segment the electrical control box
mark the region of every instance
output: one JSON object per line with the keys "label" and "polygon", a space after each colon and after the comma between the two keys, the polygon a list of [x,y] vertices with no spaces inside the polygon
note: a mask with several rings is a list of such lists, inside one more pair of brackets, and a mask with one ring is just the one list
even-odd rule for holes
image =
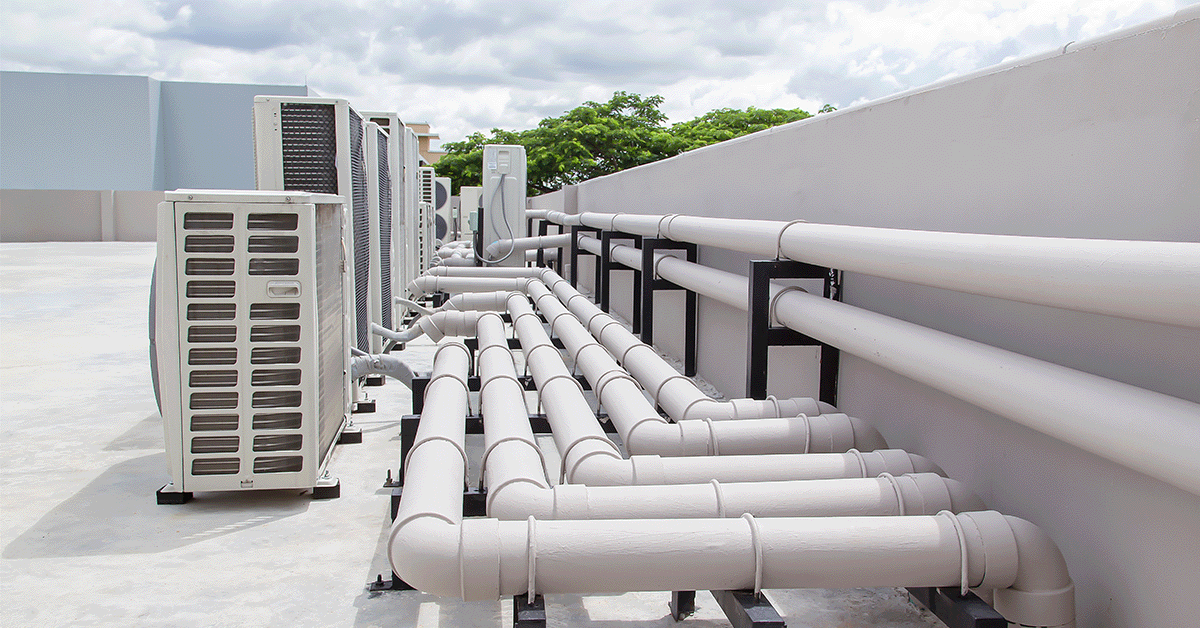
{"label": "electrical control box", "polygon": [[[483,153],[482,228],[482,245],[484,249],[496,241],[527,237],[527,230],[525,215],[527,170],[525,149],[521,146],[509,145],[485,145]],[[484,251],[476,251],[484,265],[524,266],[524,253],[502,245],[496,254],[490,256]]]}
{"label": "electrical control box", "polygon": [[478,218],[477,211],[481,205],[482,193],[482,186],[460,186],[460,210],[461,214],[459,225],[463,232],[460,237],[464,239],[472,239],[478,227]]}

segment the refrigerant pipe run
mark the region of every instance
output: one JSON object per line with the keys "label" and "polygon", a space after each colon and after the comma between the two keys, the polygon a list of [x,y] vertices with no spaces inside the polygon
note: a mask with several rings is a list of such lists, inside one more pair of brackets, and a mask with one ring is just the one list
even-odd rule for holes
{"label": "refrigerant pipe run", "polygon": [[994,606],[1010,620],[1026,626],[1074,626],[1073,587],[1060,553],[1042,532],[1028,522],[991,511],[900,517],[729,518],[627,520],[501,521],[493,518],[463,519],[461,496],[462,478],[466,476],[465,424],[469,354],[463,345],[451,342],[439,348],[415,442],[406,464],[406,497],[401,500],[387,548],[392,567],[407,583],[427,593],[478,601],[523,593],[598,593],[627,591],[886,586],[954,586],[996,589]]}
{"label": "refrigerant pipe run", "polygon": [[637,380],[673,420],[708,419],[715,421],[837,413],[835,406],[807,398],[773,399],[762,400],[742,399],[719,401],[709,398],[688,378],[681,375],[650,346],[642,342],[617,321],[594,305],[559,275],[548,269],[497,268],[506,272],[492,276],[483,268],[469,269],[444,269],[440,272],[423,276],[410,283],[409,290],[418,296],[440,291],[453,293],[498,290],[528,291],[529,282],[540,280],[550,286],[557,297]]}
{"label": "refrigerant pipe run", "polygon": [[480,346],[478,353],[484,433],[483,478],[487,487],[487,514],[500,519],[523,520],[530,516],[540,519],[595,519],[735,517],[747,512],[755,516],[850,516],[935,514],[943,510],[958,512],[983,509],[983,503],[961,483],[930,473],[862,479],[841,479],[782,482],[689,484],[685,485],[599,487],[568,484],[553,486],[546,474],[546,463],[530,427],[525,406],[525,392],[518,379],[499,314],[480,316],[477,330]]}
{"label": "refrigerant pipe run", "polygon": [[[902,375],[1075,446],[1188,491],[1200,495],[1200,405],[1191,402],[969,340],[794,289],[774,289],[772,301],[774,316],[784,325]],[[707,296],[714,286],[733,286],[739,283],[747,295],[746,278],[664,255],[656,259],[656,274],[681,286]],[[633,248],[613,244],[612,249],[627,258]],[[582,241],[598,242],[583,235]]]}
{"label": "refrigerant pipe run", "polygon": [[585,213],[574,216],[550,211],[547,219],[560,224],[580,224],[595,228],[669,239],[749,253],[770,259],[783,258],[896,280],[1017,301],[1189,327],[1200,326],[1200,243],[1062,238],[940,232],[762,220],[729,219],[676,215],[644,215]]}

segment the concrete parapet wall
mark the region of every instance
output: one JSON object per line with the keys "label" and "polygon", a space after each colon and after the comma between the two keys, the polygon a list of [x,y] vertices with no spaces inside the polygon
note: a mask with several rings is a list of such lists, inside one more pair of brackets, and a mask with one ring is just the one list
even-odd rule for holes
{"label": "concrete parapet wall", "polygon": [[7,190],[0,190],[0,242],[84,241],[154,241],[156,237],[155,212],[165,193],[158,191],[66,190]]}
{"label": "concrete parapet wall", "polygon": [[[1153,240],[1200,241],[1200,54],[1200,10],[1194,7],[1157,22],[906,93],[697,150],[531,200],[531,207],[576,211],[703,215],[1014,235]],[[1065,553],[1077,586],[1080,626],[1128,627],[1188,625],[1200,614],[1200,600],[1188,591],[1200,553],[1200,499],[875,366],[868,359],[842,355],[839,408],[875,423],[891,444],[927,456],[979,493],[990,506],[1045,526]],[[1200,330],[1030,305],[848,273],[844,300],[854,305],[1048,361],[1200,403]],[[743,395],[746,379],[746,314],[705,298],[700,299],[700,374],[730,396]],[[769,392],[781,396],[816,393],[817,357],[810,348],[773,348]],[[682,356],[681,302],[676,294],[656,298],[656,343]],[[702,247],[701,263],[745,275],[748,256]],[[630,317],[630,273],[617,272],[613,282],[614,309]],[[585,287],[591,283],[591,261],[580,266]],[[1137,408],[1112,408],[1131,417],[1137,426]]]}

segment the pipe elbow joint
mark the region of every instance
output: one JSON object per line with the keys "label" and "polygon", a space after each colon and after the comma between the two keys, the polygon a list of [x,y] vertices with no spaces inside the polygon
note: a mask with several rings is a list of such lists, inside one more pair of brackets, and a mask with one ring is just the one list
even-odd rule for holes
{"label": "pipe elbow joint", "polygon": [[1016,543],[1017,565],[1016,576],[1010,587],[996,589],[994,607],[1011,622],[1025,626],[1064,628],[1075,626],[1074,585],[1069,575],[1065,560],[1057,546],[1039,527],[1026,520],[1011,516],[1004,516]]}
{"label": "pipe elbow joint", "polygon": [[459,553],[460,547],[461,526],[434,515],[420,515],[399,522],[392,528],[388,544],[388,555],[393,571],[415,589],[434,595],[458,598],[464,596],[460,581]]}
{"label": "pipe elbow joint", "polygon": [[887,449],[888,445],[881,433],[876,429],[874,425],[862,419],[848,415],[848,419],[853,433],[854,447],[862,451],[873,451],[881,449]]}
{"label": "pipe elbow joint", "polygon": [[487,516],[500,520],[513,521],[523,521],[532,516],[540,520],[553,518],[555,493],[534,481],[526,479],[519,479],[503,483],[489,489],[487,497]]}

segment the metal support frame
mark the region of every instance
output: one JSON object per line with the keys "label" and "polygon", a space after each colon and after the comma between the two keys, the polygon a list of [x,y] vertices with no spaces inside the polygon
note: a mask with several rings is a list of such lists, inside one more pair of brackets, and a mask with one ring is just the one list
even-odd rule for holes
{"label": "metal support frame", "polygon": [[[599,229],[574,224],[571,228],[571,239],[570,254],[571,262],[570,275],[569,279],[572,286],[578,289],[578,263],[580,255],[592,255],[592,253],[580,249],[578,241],[579,234],[584,233],[589,233],[594,234],[598,237],[600,233]],[[599,275],[599,262],[597,262],[597,275]],[[597,279],[597,288],[599,283]]]}
{"label": "metal support frame", "polygon": [[747,396],[756,399],[766,399],[769,361],[768,350],[770,346],[820,346],[820,400],[835,406],[837,401],[837,381],[841,353],[837,348],[785,327],[771,326],[771,304],[770,281],[777,278],[796,279],[824,279],[824,297],[841,301],[841,273],[836,270],[790,260],[751,260],[750,264],[748,334]]}
{"label": "metal support frame", "polygon": [[[538,236],[543,236],[550,235],[547,229],[551,226],[556,227],[558,235],[564,233],[564,226],[544,220],[540,220],[538,230]],[[563,259],[564,247],[557,247],[558,253],[555,261],[550,267],[561,275],[564,261]],[[545,256],[545,249],[539,247],[537,251],[536,265],[539,267],[547,267]]]}
{"label": "metal support frame", "polygon": [[[610,251],[612,241],[632,241],[635,248],[641,249],[643,240],[642,236],[616,231],[600,231],[601,249],[602,253],[599,257],[599,271],[597,275],[597,305],[605,312],[611,312],[610,288],[611,282],[611,274],[614,269],[614,265]],[[639,268],[616,268],[616,270],[631,270],[634,274],[634,280],[631,329],[632,333],[639,335],[642,323],[642,294],[638,287],[642,284],[643,271]]]}
{"label": "metal support frame", "polygon": [[965,597],[956,588],[918,587],[909,587],[908,591],[912,600],[926,608],[940,619],[949,628],[1005,628],[1010,625],[1003,616],[971,591]]}
{"label": "metal support frame", "polygon": [[695,591],[672,591],[669,607],[671,616],[674,621],[681,621],[695,612]]}
{"label": "metal support frame", "polygon": [[698,247],[693,243],[686,243],[660,238],[642,238],[639,248],[642,252],[642,265],[639,285],[634,289],[640,291],[640,339],[647,344],[654,345],[653,324],[654,292],[662,290],[681,290],[685,291],[684,360],[684,375],[690,377],[697,375],[697,340],[698,334],[697,311],[697,294],[672,282],[655,276],[654,267],[655,252],[662,250],[684,250],[687,262],[698,263]]}
{"label": "metal support frame", "polygon": [[547,620],[544,597],[539,594],[535,594],[533,601],[529,601],[527,594],[520,594],[513,597],[513,628],[546,628]]}
{"label": "metal support frame", "polygon": [[771,604],[766,597],[749,590],[740,590],[736,591],[710,591],[734,628],[786,628],[785,622]]}

